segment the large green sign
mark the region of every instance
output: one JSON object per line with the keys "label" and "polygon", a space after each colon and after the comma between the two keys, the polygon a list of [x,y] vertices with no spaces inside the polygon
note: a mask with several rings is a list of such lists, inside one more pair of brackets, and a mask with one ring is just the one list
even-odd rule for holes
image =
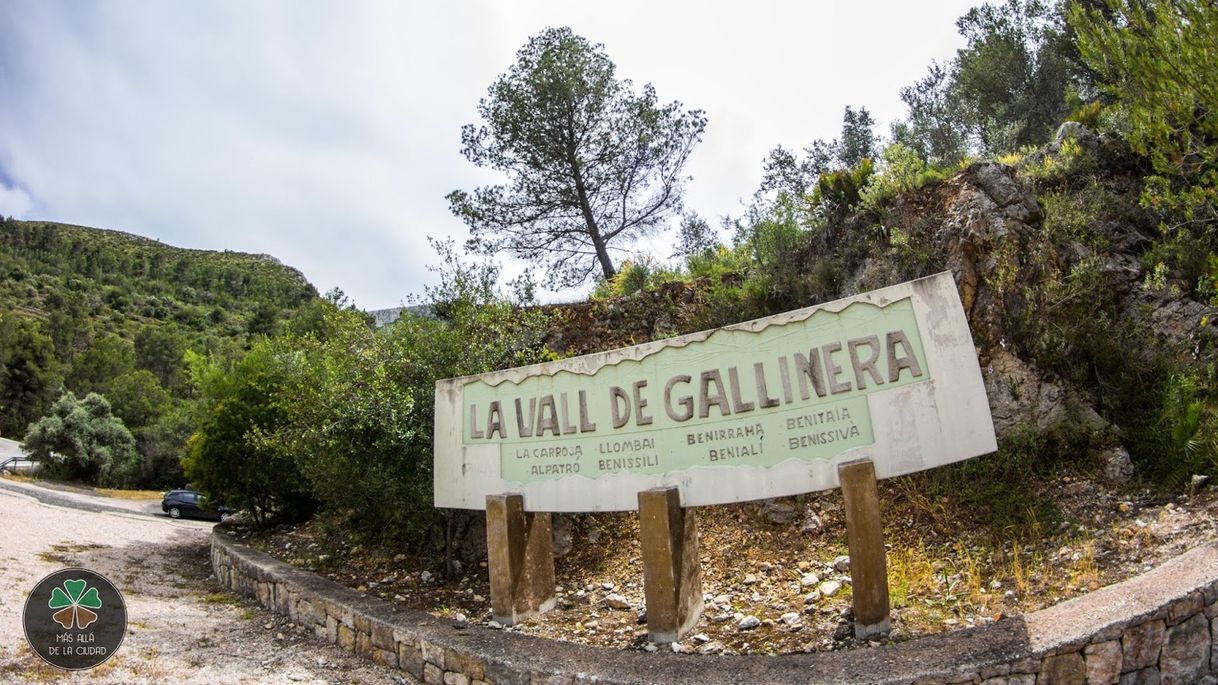
{"label": "large green sign", "polygon": [[994,431],[972,337],[951,275],[945,273],[821,305],[722,328],[581,357],[436,382],[435,500],[438,507],[484,508],[487,495],[524,493],[526,509],[542,511],[610,511],[636,508],[638,491],[661,486],[678,486],[684,506],[733,502],[800,493],[837,486],[837,464],[853,459],[872,458],[878,477],[889,477],[984,454],[995,449]]}
{"label": "large green sign", "polygon": [[493,443],[499,446],[502,479],[522,484],[574,474],[592,478],[619,472],[657,474],[684,470],[696,466],[770,466],[791,458],[810,460],[830,458],[844,450],[874,442],[866,396],[874,392],[932,379],[911,304],[906,298],[883,307],[857,302],[839,313],[820,311],[805,319],[768,327],[757,333],[740,330],[720,330],[696,352],[671,346],[639,361],[628,360],[599,368],[592,377],[567,371],[494,385],[476,381],[463,387],[464,443]]}

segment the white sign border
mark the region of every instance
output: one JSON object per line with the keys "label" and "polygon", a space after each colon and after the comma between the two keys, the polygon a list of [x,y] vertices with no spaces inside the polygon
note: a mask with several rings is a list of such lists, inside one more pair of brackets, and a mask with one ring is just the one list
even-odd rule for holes
{"label": "white sign border", "polygon": [[[819,305],[733,325],[636,346],[478,375],[437,381],[435,394],[434,463],[435,506],[483,510],[487,494],[523,493],[526,510],[560,512],[628,511],[637,509],[637,492],[656,487],[678,486],[683,506],[705,506],[794,495],[839,487],[837,464],[865,457],[873,459],[878,479],[915,472],[989,453],[997,449],[993,423],[972,337],[951,273],[943,273]],[[769,467],[745,466],[706,466],[665,474],[616,473],[593,478],[573,475],[524,485],[502,480],[499,443],[465,445],[462,440],[462,386],[477,380],[493,385],[563,371],[590,376],[603,366],[643,359],[663,349],[707,340],[721,329],[758,332],[766,327],[804,320],[820,309],[836,313],[859,301],[881,306],[906,298],[911,300],[932,379],[867,395],[875,443],[843,452],[832,458],[809,461],[793,458]]]}

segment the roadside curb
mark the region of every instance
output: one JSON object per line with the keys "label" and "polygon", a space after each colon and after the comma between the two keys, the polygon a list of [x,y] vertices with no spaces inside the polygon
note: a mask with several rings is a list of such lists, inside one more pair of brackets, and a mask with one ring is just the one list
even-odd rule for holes
{"label": "roadside curb", "polygon": [[443,619],[360,593],[242,545],[217,527],[212,532],[211,562],[220,584],[314,631],[318,639],[408,673],[431,685],[463,685],[553,683],[836,683],[1032,685],[1036,683],[1197,682],[1218,670],[1218,652],[1212,636],[1218,635],[1218,542],[1199,546],[1142,575],[1036,612],[982,626],[880,647],[810,654],[703,656],[616,650],[550,640]]}

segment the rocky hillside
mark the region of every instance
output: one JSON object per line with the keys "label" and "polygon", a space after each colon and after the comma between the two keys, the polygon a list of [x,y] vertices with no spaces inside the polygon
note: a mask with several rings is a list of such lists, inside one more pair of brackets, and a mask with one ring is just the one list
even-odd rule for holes
{"label": "rocky hillside", "polygon": [[855,209],[842,220],[845,237],[825,252],[813,230],[804,235],[802,247],[787,252],[785,292],[772,286],[760,296],[724,294],[746,287],[756,273],[734,272],[664,282],[626,297],[563,306],[547,342],[553,350],[580,353],[635,343],[830,300],[948,269],[954,276],[973,331],[1000,441],[1008,446],[1032,436],[1046,448],[1078,450],[1070,458],[1080,464],[1095,456],[1109,478],[1128,478],[1136,462],[1148,476],[1167,483],[1213,466],[1200,458],[1198,417],[1187,414],[1199,402],[1214,339],[1214,307],[1204,301],[1207,274],[1188,273],[1195,258],[1168,244],[1155,212],[1140,205],[1141,164],[1119,141],[1100,138],[1079,124],[1065,124],[1052,144],[1031,154],[973,163],[950,177],[898,195],[876,209]]}

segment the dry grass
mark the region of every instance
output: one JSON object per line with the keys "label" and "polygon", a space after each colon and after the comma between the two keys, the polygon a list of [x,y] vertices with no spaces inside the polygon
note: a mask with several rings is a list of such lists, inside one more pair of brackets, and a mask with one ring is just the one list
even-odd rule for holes
{"label": "dry grass", "polygon": [[[978,497],[967,479],[939,487],[932,480],[897,479],[880,483],[894,633],[887,639],[897,641],[982,624],[1036,610],[1130,577],[1189,546],[1217,537],[1218,492],[1204,492],[1167,503],[1149,491],[1117,490],[1078,475],[1064,474],[1032,483],[1036,489],[1021,496]],[[851,595],[849,571],[837,567],[837,558],[846,553],[844,510],[839,493],[831,492],[787,498],[789,522],[775,522],[765,512],[765,502],[697,508],[703,592],[712,597],[696,630],[721,645],[724,653],[785,653],[854,647],[846,617]],[[559,608],[520,630],[531,635],[625,649],[643,648],[647,628],[636,620],[643,598],[637,517],[629,513],[574,516],[567,520],[574,547],[556,561]],[[474,560],[460,579],[444,580],[435,558],[359,545],[326,532],[315,523],[251,535],[250,543],[299,566],[314,569],[343,584],[396,603],[451,617],[459,613],[475,624],[491,619],[485,561]],[[624,596],[631,609],[611,610],[604,599],[612,592]],[[753,630],[736,629],[742,616],[755,616],[762,624]],[[818,592],[825,580],[842,581],[836,592]],[[1052,502],[1053,510],[1038,509],[1037,502]],[[989,482],[977,475],[970,480],[983,485]]]}
{"label": "dry grass", "polygon": [[104,545],[92,544],[58,544],[52,545],[49,549],[35,555],[40,559],[49,563],[65,565],[72,563],[71,555],[77,553],[99,549],[105,547]]}
{"label": "dry grass", "polygon": [[144,490],[127,490],[104,488],[94,488],[96,494],[116,499],[129,500],[158,500],[162,499],[164,495],[164,491]]}

